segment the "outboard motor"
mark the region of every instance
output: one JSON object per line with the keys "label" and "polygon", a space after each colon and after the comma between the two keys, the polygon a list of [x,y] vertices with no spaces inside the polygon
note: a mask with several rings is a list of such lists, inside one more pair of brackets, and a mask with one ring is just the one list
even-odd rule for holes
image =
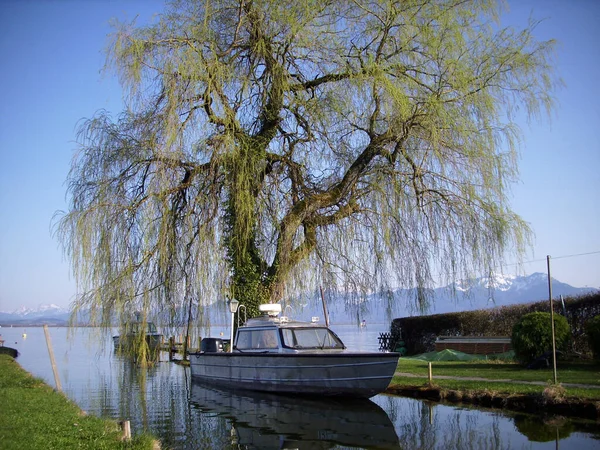
{"label": "outboard motor", "polygon": [[223,352],[223,340],[219,338],[203,338],[201,342],[201,352]]}

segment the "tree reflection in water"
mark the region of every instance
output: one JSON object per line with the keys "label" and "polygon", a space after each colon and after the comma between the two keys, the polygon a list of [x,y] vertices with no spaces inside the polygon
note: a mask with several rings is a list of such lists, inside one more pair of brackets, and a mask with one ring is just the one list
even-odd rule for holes
{"label": "tree reflection in water", "polygon": [[378,396],[374,400],[385,409],[394,424],[402,447],[413,449],[452,449],[463,450],[529,448],[536,442],[547,442],[552,444],[541,448],[559,448],[560,442],[564,441],[565,448],[590,449],[597,448],[597,443],[600,438],[600,430],[595,421],[571,420],[563,417],[544,419],[539,416],[501,411],[494,409],[473,408],[390,396]]}

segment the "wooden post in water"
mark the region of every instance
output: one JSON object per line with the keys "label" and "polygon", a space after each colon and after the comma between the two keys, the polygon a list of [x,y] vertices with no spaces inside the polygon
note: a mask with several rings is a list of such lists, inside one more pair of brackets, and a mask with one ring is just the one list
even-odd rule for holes
{"label": "wooden post in water", "polygon": [[45,335],[48,351],[54,376],[56,388],[58,391],[62,392],[62,387],[60,381],[54,356],[50,337],[47,324],[43,326]]}
{"label": "wooden post in water", "polygon": [[169,340],[169,361],[172,362],[173,360],[173,358],[175,339],[174,337],[170,337]]}

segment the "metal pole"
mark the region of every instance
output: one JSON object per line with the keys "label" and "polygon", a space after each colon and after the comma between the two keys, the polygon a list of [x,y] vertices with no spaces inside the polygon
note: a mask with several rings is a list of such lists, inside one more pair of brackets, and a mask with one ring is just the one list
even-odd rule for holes
{"label": "metal pole", "polygon": [[233,352],[234,334],[234,319],[235,313],[233,312],[231,312],[231,324],[230,339],[229,352],[231,353]]}
{"label": "metal pole", "polygon": [[548,280],[549,294],[549,298],[551,318],[552,344],[553,370],[554,384],[557,384],[557,376],[556,353],[555,331],[552,293],[551,271],[550,264],[550,255],[547,255]]}

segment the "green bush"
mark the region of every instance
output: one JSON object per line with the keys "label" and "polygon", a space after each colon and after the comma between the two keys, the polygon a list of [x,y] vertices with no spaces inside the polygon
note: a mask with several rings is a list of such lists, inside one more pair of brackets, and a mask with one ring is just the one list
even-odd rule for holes
{"label": "green bush", "polygon": [[586,334],[588,338],[589,345],[596,359],[600,359],[600,315],[597,315],[587,322],[585,328]]}
{"label": "green bush", "polygon": [[[534,312],[524,315],[514,326],[512,332],[512,343],[513,349],[518,360],[525,364],[532,361],[544,353],[552,350],[552,334],[550,313],[542,312]],[[557,350],[565,347],[569,340],[570,336],[570,328],[567,321],[563,315],[554,314],[554,324]]]}

